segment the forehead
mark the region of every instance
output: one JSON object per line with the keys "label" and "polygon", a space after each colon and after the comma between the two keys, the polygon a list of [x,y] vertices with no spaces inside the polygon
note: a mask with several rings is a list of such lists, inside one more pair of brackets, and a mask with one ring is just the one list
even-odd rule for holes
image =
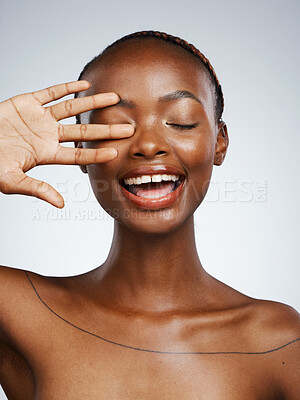
{"label": "forehead", "polygon": [[92,83],[92,87],[88,90],[87,95],[104,92],[115,92],[122,98],[129,98],[137,102],[141,101],[145,101],[145,96],[149,101],[154,100],[168,93],[178,90],[186,90],[190,91],[201,100],[207,110],[214,109],[214,92],[207,72],[201,61],[184,49],[178,46],[167,43],[161,40],[149,39],[134,39],[121,43],[104,54],[86,73],[83,77]]}

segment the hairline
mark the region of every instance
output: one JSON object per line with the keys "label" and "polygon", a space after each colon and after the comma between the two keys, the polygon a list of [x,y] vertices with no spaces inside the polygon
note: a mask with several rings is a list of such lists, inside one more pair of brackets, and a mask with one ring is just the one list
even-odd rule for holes
{"label": "hairline", "polygon": [[[120,39],[114,42],[108,46],[98,55],[93,58],[90,62],[86,64],[80,75],[78,80],[85,79],[86,74],[90,73],[102,62],[106,55],[108,55],[122,45],[126,46],[127,42],[135,41],[137,42],[141,42],[145,40],[154,40],[159,41],[172,46],[174,50],[179,50],[180,53],[181,49],[185,55],[189,54],[189,55],[193,56],[192,60],[196,61],[200,68],[204,71],[207,76],[210,83],[210,88],[212,92],[213,99],[214,105],[214,118],[216,123],[218,119],[217,112],[217,88],[215,83],[207,67],[201,58],[192,52],[177,43],[170,41],[165,40],[159,37],[146,36],[138,37],[130,37],[125,40]],[[80,123],[80,114],[77,119],[77,123]],[[75,93],[75,97],[80,97],[79,93]]]}

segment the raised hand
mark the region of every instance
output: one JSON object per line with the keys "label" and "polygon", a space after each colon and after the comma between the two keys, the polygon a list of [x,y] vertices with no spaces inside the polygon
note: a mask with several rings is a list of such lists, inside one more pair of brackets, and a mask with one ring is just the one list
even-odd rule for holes
{"label": "raised hand", "polygon": [[86,141],[130,137],[134,131],[133,125],[127,124],[110,125],[88,124],[62,125],[57,121],[94,109],[116,104],[120,99],[116,93],[103,93],[64,101],[48,107],[43,107],[43,105],[67,95],[88,89],[91,85],[86,81],[76,81],[68,83],[57,85],[35,92],[18,95],[0,103],[0,192],[7,194],[22,194],[34,196],[46,201],[59,208],[64,207],[64,201],[61,195],[51,186],[45,182],[34,179],[24,173],[37,165],[54,164],[74,164],[81,165],[107,162],[117,157],[117,150],[113,148],[94,149],[72,148],[63,147],[59,143],[73,141]]}

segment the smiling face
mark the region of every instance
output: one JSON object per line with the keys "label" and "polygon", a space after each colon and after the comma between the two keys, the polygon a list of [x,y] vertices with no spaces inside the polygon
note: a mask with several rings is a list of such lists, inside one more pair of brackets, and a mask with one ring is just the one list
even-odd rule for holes
{"label": "smiling face", "polygon": [[[103,208],[114,218],[134,230],[152,233],[167,233],[177,228],[187,221],[202,201],[207,191],[214,163],[219,164],[225,155],[228,142],[226,128],[215,120],[215,103],[213,89],[206,70],[196,58],[182,49],[159,40],[143,40],[135,39],[120,44],[106,53],[83,78],[91,82],[92,86],[84,95],[106,92],[116,92],[121,99],[119,103],[81,116],[81,123],[106,124],[131,123],[135,128],[135,134],[131,138],[84,143],[84,147],[115,147],[119,154],[115,159],[103,164],[93,164],[86,167],[96,198]],[[173,174],[173,180],[179,177],[179,181],[173,185],[171,176],[164,178],[172,181],[158,184],[161,194],[173,192],[167,195],[167,200],[145,200],[138,198],[137,193],[147,196],[147,190],[156,185],[152,183],[134,187],[133,193],[127,192],[128,187],[125,183],[137,183],[137,181],[124,181],[123,178],[145,175]],[[146,170],[131,171],[143,166]]]}

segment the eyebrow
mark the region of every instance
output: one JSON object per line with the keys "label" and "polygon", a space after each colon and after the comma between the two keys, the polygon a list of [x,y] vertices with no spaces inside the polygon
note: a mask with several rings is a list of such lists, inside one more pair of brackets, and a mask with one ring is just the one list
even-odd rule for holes
{"label": "eyebrow", "polygon": [[[203,107],[203,104],[198,97],[197,97],[192,93],[190,91],[184,90],[177,90],[179,91],[172,92],[160,97],[158,100],[160,103],[164,103],[180,99],[189,98],[194,100],[201,104]],[[127,108],[131,108],[131,109],[136,107],[136,104],[132,101],[124,99],[121,99],[118,103],[113,106],[119,106]]]}
{"label": "eyebrow", "polygon": [[201,101],[194,94],[189,91],[183,90],[179,90],[181,91],[176,91],[165,95],[159,98],[159,102],[163,103],[171,101],[185,98],[189,98],[194,100],[203,105]]}

